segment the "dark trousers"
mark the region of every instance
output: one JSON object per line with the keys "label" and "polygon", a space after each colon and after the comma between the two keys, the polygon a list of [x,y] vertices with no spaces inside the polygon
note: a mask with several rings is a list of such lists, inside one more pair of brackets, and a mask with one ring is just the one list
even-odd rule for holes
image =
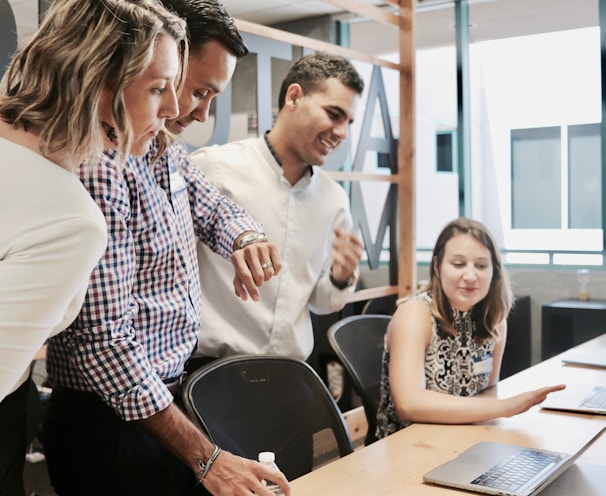
{"label": "dark trousers", "polygon": [[207,491],[197,482],[191,469],[165,449],[134,422],[125,422],[115,414],[113,410],[94,395],[63,388],[54,388],[43,423],[43,437],[46,457],[51,483],[59,496],[133,496],[141,495],[178,496],[208,495]]}
{"label": "dark trousers", "polygon": [[27,441],[26,437],[27,419],[28,414],[27,410],[30,387],[35,387],[30,378],[0,403],[0,496],[24,496],[25,491],[23,477]]}

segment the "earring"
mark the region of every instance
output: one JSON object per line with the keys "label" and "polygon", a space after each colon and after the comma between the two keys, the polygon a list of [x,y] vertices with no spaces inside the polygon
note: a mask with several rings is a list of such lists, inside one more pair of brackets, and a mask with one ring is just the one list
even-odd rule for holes
{"label": "earring", "polygon": [[118,137],[114,127],[103,121],[101,121],[101,125],[104,130],[107,137],[113,145],[118,146]]}

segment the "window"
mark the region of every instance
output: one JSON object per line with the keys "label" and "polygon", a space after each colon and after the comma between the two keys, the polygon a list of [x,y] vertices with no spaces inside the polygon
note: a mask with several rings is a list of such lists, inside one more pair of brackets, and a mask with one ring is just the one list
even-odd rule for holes
{"label": "window", "polygon": [[456,169],[456,131],[444,131],[436,133],[436,147],[437,165],[436,170],[439,172],[454,172]]}
{"label": "window", "polygon": [[528,129],[516,129],[511,131],[512,213],[512,229],[601,229],[601,209],[600,188],[601,180],[600,161],[601,153],[599,124],[583,124],[558,127],[551,127]]}
{"label": "window", "polygon": [[[601,209],[601,165],[600,124],[587,124],[511,130],[511,215],[510,248],[531,250],[597,252],[602,250]],[[554,254],[553,263],[574,263],[575,254],[563,258]]]}
{"label": "window", "polygon": [[561,168],[561,135],[560,128],[554,127],[531,129],[519,129],[511,131],[511,157],[512,219],[511,224],[513,229],[538,229],[545,228],[558,229],[563,227],[561,215],[561,185],[562,181]]}
{"label": "window", "polygon": [[596,124],[573,125],[568,127],[568,164],[569,186],[569,227],[576,229],[600,229],[602,224],[600,190],[601,192],[601,166],[600,162],[601,156],[600,125]]}

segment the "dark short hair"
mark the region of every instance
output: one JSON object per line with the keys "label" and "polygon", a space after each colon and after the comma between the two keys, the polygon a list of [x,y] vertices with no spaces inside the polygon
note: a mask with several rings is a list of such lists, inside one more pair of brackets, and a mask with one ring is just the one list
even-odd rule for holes
{"label": "dark short hair", "polygon": [[300,84],[305,95],[323,90],[325,81],[334,77],[347,87],[353,90],[360,95],[364,89],[364,82],[352,64],[346,59],[340,56],[324,53],[318,53],[299,58],[290,68],[282,83],[279,95],[278,105],[280,110],[284,106],[287,90],[293,84]]}
{"label": "dark short hair", "polygon": [[235,24],[234,20],[227,12],[223,4],[215,0],[161,0],[166,8],[173,11],[186,22],[187,26],[190,51],[194,53],[200,50],[208,42],[214,40],[223,44],[235,57],[241,57],[248,54],[248,50]]}

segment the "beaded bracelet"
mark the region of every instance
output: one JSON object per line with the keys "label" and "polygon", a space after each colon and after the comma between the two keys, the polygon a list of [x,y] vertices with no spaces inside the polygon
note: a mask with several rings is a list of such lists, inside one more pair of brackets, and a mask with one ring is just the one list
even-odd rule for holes
{"label": "beaded bracelet", "polygon": [[200,481],[204,481],[213,463],[221,452],[221,448],[214,444],[214,450],[211,456],[205,464],[201,459],[196,459],[197,463],[201,470],[195,474],[197,479]]}

